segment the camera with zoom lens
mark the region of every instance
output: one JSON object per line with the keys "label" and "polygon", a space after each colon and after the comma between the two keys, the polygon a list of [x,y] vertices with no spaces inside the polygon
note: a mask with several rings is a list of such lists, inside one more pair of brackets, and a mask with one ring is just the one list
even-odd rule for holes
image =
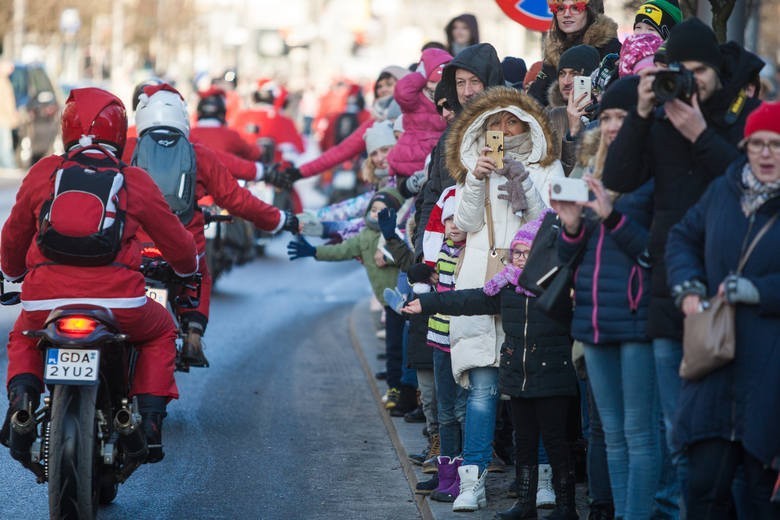
{"label": "camera with zoom lens", "polygon": [[690,104],[691,99],[696,91],[696,84],[693,72],[687,69],[681,63],[670,63],[667,69],[656,72],[652,87],[656,100],[659,105],[671,100],[678,99]]}

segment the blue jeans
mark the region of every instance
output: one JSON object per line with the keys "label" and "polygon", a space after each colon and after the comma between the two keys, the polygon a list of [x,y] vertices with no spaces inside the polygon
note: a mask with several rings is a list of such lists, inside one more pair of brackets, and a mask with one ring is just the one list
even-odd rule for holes
{"label": "blue jeans", "polygon": [[649,518],[653,509],[654,497],[658,484],[661,461],[659,422],[659,409],[652,346],[648,343],[626,342],[621,344],[599,345],[585,344],[585,355],[590,382],[603,426],[606,441],[608,466],[616,517],[628,520]]}
{"label": "blue jeans", "polygon": [[465,423],[463,459],[462,465],[477,465],[480,473],[486,469],[492,458],[494,430],[499,397],[498,384],[498,368],[492,367],[481,367],[468,370],[469,383]]}
{"label": "blue jeans", "polygon": [[[662,472],[662,483],[666,484],[666,489],[659,489],[659,494],[663,494],[671,504],[678,504],[678,511],[682,500],[684,504],[685,496],[680,494],[680,490],[685,488],[687,480],[687,458],[683,452],[676,450],[672,441],[673,437],[673,425],[677,410],[681,386],[681,380],[679,376],[679,368],[682,357],[682,343],[677,340],[665,338],[655,338],[653,344],[657,380],[665,432],[665,438],[668,451],[665,458],[665,463]],[[668,472],[674,472],[673,476],[668,476]]]}
{"label": "blue jeans", "polygon": [[441,456],[455,457],[461,454],[462,448],[462,431],[465,421],[466,411],[467,391],[455,381],[452,371],[450,353],[436,348],[433,352],[433,362],[440,440]]}
{"label": "blue jeans", "polygon": [[400,384],[416,388],[418,387],[417,374],[416,369],[408,367],[408,354],[407,350],[408,346],[409,321],[405,321],[403,326],[402,355],[401,375]]}
{"label": "blue jeans", "polygon": [[612,495],[607,458],[605,437],[603,427],[593,395],[589,379],[583,382],[587,413],[583,414],[583,418],[587,418],[588,428],[583,428],[587,433],[588,446],[587,451],[587,462],[588,492],[591,503],[596,505],[613,504]]}

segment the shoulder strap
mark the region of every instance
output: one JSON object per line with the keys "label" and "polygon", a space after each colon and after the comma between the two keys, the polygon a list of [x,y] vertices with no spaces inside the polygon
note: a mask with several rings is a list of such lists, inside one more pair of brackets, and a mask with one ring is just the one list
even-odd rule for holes
{"label": "shoulder strap", "polygon": [[766,234],[777,219],[780,214],[777,213],[771,217],[758,232],[751,242],[747,249],[740,259],[737,270],[737,274],[741,273],[748,259],[754,250],[761,238]]}
{"label": "shoulder strap", "polygon": [[486,217],[487,221],[489,246],[490,252],[495,252],[495,242],[493,222],[492,213],[492,209],[490,199],[490,191],[489,174],[485,179],[485,190],[486,188],[485,203]]}

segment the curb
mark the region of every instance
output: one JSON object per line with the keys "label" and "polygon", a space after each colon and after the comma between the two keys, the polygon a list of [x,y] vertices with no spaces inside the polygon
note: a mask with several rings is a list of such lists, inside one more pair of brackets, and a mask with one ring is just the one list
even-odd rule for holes
{"label": "curb", "polygon": [[418,480],[412,465],[408,459],[408,454],[401,440],[397,430],[391,418],[384,408],[381,398],[382,394],[379,389],[372,371],[363,349],[357,330],[357,325],[361,320],[357,319],[357,314],[368,307],[368,301],[360,301],[353,307],[349,317],[349,333],[352,345],[365,375],[377,406],[378,412],[388,433],[390,439],[397,453],[400,464],[409,484],[411,493],[423,520],[436,520],[436,519],[425,496],[416,494],[415,490]]}

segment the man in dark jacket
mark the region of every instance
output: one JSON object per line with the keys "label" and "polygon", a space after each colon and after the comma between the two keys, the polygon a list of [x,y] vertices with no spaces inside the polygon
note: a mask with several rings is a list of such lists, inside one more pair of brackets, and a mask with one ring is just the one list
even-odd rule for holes
{"label": "man in dark jacket", "polygon": [[[678,370],[682,355],[682,314],[675,307],[667,284],[664,257],[667,238],[670,229],[700,197],[710,182],[724,172],[727,165],[739,156],[737,143],[741,140],[746,117],[759,104],[758,100],[748,98],[744,91],[751,78],[761,70],[763,63],[759,58],[732,43],[720,46],[712,30],[697,19],[693,18],[674,26],[666,43],[666,63],[680,63],[694,75],[694,94],[688,100],[674,99],[659,105],[653,90],[653,82],[660,68],[647,68],[640,73],[637,108],[629,114],[609,150],[603,173],[604,184],[609,189],[624,193],[633,191],[651,177],[655,177],[654,217],[650,231],[649,252],[653,262],[652,283],[652,297],[649,310],[648,333],[653,339],[657,373],[668,442],[671,438],[671,426],[677,405],[680,388]],[[678,475],[684,479],[684,469],[678,463]]]}
{"label": "man in dark jacket", "polygon": [[[444,69],[441,82],[445,84],[445,98],[456,113],[460,112],[464,104],[488,87],[505,85],[501,64],[494,47],[486,42],[470,46],[461,51]],[[447,170],[444,149],[449,130],[445,130],[432,153],[428,180],[423,189],[423,202],[414,242],[417,257],[422,258],[422,233],[428,221],[431,211],[444,190],[455,182]]]}

